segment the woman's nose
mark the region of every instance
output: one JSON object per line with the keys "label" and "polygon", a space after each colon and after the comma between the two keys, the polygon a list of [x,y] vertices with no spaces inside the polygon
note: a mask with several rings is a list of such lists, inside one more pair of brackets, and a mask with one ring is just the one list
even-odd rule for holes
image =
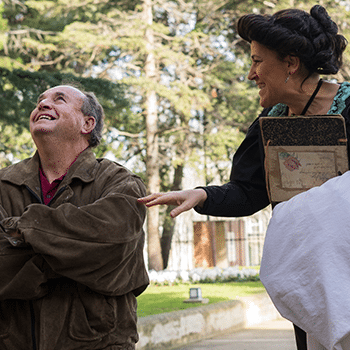
{"label": "woman's nose", "polygon": [[254,69],[253,68],[252,66],[251,68],[248,75],[248,79],[251,80],[255,80],[257,77],[257,75]]}

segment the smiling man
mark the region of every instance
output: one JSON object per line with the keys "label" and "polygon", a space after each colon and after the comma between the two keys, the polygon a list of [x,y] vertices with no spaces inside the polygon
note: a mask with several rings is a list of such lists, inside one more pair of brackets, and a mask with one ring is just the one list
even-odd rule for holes
{"label": "smiling man", "polygon": [[52,88],[40,95],[37,104],[30,117],[30,131],[38,150],[33,157],[11,166],[0,170],[0,350],[92,349],[133,350],[138,339],[136,324],[136,296],[144,291],[148,283],[143,257],[144,234],[142,228],[145,216],[145,208],[137,202],[137,198],[145,194],[145,187],[139,178],[120,165],[105,159],[96,159],[91,149],[100,142],[103,125],[103,111],[94,94],[81,91],[72,86],[65,85]]}
{"label": "smiling man", "polygon": [[96,113],[95,117],[91,115],[84,115],[82,108],[85,99],[89,99],[83,93],[74,87],[66,86],[59,86],[48,90],[39,96],[37,105],[31,114],[30,119],[30,130],[34,141],[38,149],[42,168],[46,176],[50,182],[65,174],[70,166],[81,152],[88,148],[89,144],[90,135],[98,122],[102,122],[102,113]]}

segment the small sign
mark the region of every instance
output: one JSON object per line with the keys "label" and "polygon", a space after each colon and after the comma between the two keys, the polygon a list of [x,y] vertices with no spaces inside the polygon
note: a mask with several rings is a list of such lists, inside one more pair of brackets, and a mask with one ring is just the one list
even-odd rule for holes
{"label": "small sign", "polygon": [[210,301],[208,300],[210,299],[202,298],[202,291],[200,287],[196,287],[198,288],[190,288],[189,295],[189,299],[185,300],[184,299],[184,303],[201,303],[206,304]]}
{"label": "small sign", "polygon": [[190,288],[190,299],[202,299],[202,293],[201,288]]}

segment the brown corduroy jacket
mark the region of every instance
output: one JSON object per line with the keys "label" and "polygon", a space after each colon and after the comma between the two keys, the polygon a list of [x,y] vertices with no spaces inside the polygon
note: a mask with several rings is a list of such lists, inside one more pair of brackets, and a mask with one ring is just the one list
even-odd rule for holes
{"label": "brown corduroy jacket", "polygon": [[[0,170],[0,214],[1,218],[0,243],[0,350],[65,350],[84,349],[133,350],[138,339],[136,324],[136,296],[143,292],[149,282],[143,258],[144,233],[142,228],[146,212],[145,207],[137,202],[137,198],[145,195],[145,187],[139,178],[120,165],[105,159],[96,159],[92,151],[88,149],[82,152],[68,171],[49,205],[42,204],[39,171],[40,160],[37,152],[34,157]],[[9,237],[10,230],[19,230],[23,235],[23,241]]]}

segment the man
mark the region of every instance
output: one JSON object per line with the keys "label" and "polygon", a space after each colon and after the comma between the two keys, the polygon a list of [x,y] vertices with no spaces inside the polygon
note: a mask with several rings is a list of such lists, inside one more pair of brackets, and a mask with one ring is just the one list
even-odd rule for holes
{"label": "man", "polygon": [[137,198],[145,194],[145,188],[141,180],[121,166],[105,159],[96,159],[91,149],[99,143],[103,122],[103,110],[93,94],[83,92],[71,86],[64,85],[51,88],[40,95],[37,105],[30,117],[30,131],[37,148],[36,154],[30,159],[0,170],[0,214],[1,218],[0,249],[0,350],[30,350],[118,349],[133,350],[138,339],[136,324],[136,296],[144,291],[148,283],[143,257],[144,234],[142,228],[145,216],[145,207],[137,202]]}

